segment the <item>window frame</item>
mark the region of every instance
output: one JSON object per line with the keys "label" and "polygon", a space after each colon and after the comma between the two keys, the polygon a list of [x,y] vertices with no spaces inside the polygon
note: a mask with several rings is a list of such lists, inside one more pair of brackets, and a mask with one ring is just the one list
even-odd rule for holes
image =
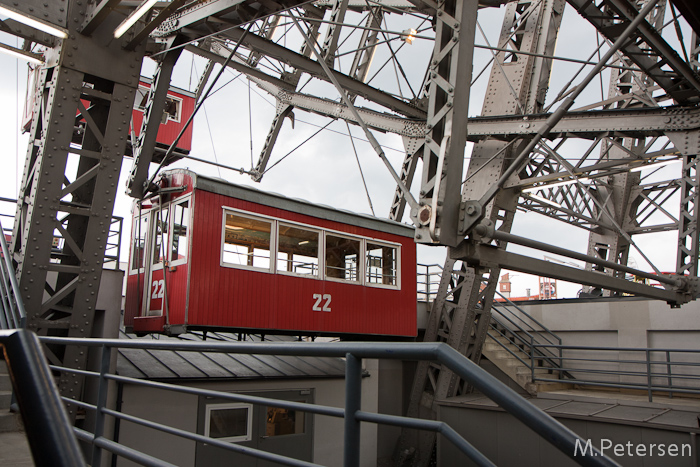
{"label": "window frame", "polygon": [[[176,116],[172,117],[169,113],[166,122],[162,124],[164,124],[168,121],[172,121],[176,123],[181,123],[182,118],[183,106],[184,99],[168,93],[166,95],[166,99],[170,99],[175,102],[176,108]],[[145,96],[147,97],[150,91],[150,87],[146,87],[145,85],[139,84],[137,91],[137,97],[141,90],[145,91]],[[133,109],[142,113],[145,115],[145,107],[141,107],[139,101],[138,105],[135,101]],[[143,97],[140,101],[144,101]]]}
{"label": "window frame", "polygon": [[[222,217],[220,253],[220,267],[238,269],[310,279],[335,282],[347,284],[394,290],[401,290],[402,262],[402,244],[393,241],[353,234],[342,231],[322,227],[257,213],[229,206],[222,205]],[[224,262],[223,257],[224,250],[226,217],[227,212],[242,217],[271,223],[270,254],[270,268],[265,268]],[[315,276],[307,274],[301,274],[277,269],[279,247],[279,228],[281,224],[287,226],[313,231],[319,233],[319,274]],[[358,281],[351,281],[346,279],[329,277],[326,273],[326,243],[327,235],[359,241],[361,262],[358,257]],[[396,285],[373,283],[367,281],[366,273],[367,247],[368,243],[395,248],[397,256],[396,267]]]}
{"label": "window frame", "polygon": [[[141,96],[140,91],[145,91],[144,97],[145,95],[146,99],[149,93],[150,89],[150,88],[142,84],[139,84],[136,93],[137,96]],[[140,105],[144,100],[144,98],[141,98],[137,103],[135,98],[135,101],[133,109],[142,113],[146,112],[145,111],[145,108]]]}
{"label": "window frame", "polygon": [[[132,224],[131,228],[132,232],[130,248],[129,265],[129,275],[144,274],[146,269],[146,262],[150,259],[149,242],[150,238],[151,216],[152,207],[150,208],[140,210],[141,214],[139,215],[132,215]],[[146,220],[146,230],[144,238],[143,261],[143,266],[136,268],[133,267],[134,256],[134,247],[137,233],[136,232],[141,220],[145,218]],[[134,203],[134,209],[137,209],[137,205]]]}
{"label": "window frame", "polygon": [[[222,216],[221,236],[220,245],[220,266],[229,268],[242,269],[259,272],[274,274],[276,270],[276,251],[277,253],[276,242],[277,232],[276,219],[274,218],[224,206]],[[229,213],[242,217],[267,222],[271,224],[269,249],[270,255],[270,264],[267,269],[255,266],[250,266],[246,264],[237,264],[224,261],[224,252],[226,225],[226,215]]]}
{"label": "window frame", "polygon": [[176,104],[176,117],[172,117],[169,113],[166,121],[172,121],[176,123],[181,123],[182,118],[183,104],[183,99],[170,94],[166,94],[166,99],[172,99]]}
{"label": "window frame", "polygon": [[172,249],[174,233],[174,226],[175,216],[174,218],[175,206],[181,204],[188,203],[188,211],[187,215],[188,225],[187,224],[188,230],[186,240],[186,255],[184,259],[179,259],[172,261],[168,260],[168,266],[177,266],[188,262],[190,254],[191,236],[193,220],[192,197],[190,193],[182,198],[178,198],[168,203],[169,208],[171,211],[169,215],[169,226],[168,255],[172,254]]}
{"label": "window frame", "polygon": [[396,269],[395,273],[396,277],[396,285],[373,283],[367,282],[366,271],[364,277],[364,285],[377,288],[401,290],[401,244],[372,238],[365,238],[365,254],[364,258],[366,262],[368,249],[367,244],[371,243],[376,245],[392,247],[396,249],[396,253],[397,257],[396,262]]}
{"label": "window frame", "polygon": [[[336,282],[354,285],[364,285],[364,275],[365,237],[355,235],[337,231],[324,229],[323,234],[323,256],[324,262],[323,279],[327,281]],[[338,278],[328,277],[326,273],[326,256],[327,250],[326,246],[327,244],[326,240],[328,234],[340,238],[345,238],[359,241],[360,246],[360,250],[358,254],[358,266],[357,270],[358,280],[354,281],[342,278]]]}
{"label": "window frame", "polygon": [[[325,275],[325,255],[323,254],[325,250],[324,234],[324,230],[317,227],[290,221],[283,219],[275,219],[276,228],[275,239],[275,258],[274,273],[290,276],[299,277],[318,280],[322,280]],[[279,250],[279,231],[280,225],[301,229],[317,233],[318,235],[318,249],[317,253],[318,267],[318,274],[314,275],[306,274],[301,274],[284,270],[279,270],[277,266]]]}
{"label": "window frame", "polygon": [[210,437],[210,432],[211,412],[215,410],[222,410],[243,408],[247,408],[246,435],[220,438],[210,438],[220,441],[234,443],[252,441],[252,429],[254,410],[253,404],[247,403],[234,402],[230,403],[217,403],[205,404],[204,436]]}
{"label": "window frame", "polygon": [[150,262],[150,268],[151,272],[163,269],[166,261],[167,263],[167,256],[164,256],[162,260],[156,263],[152,262],[154,258],[157,236],[158,236],[153,222],[160,219],[162,211],[167,211],[167,228],[165,238],[165,245],[164,252],[166,255],[170,255],[171,241],[170,235],[172,224],[170,206],[171,202],[156,205],[155,204],[151,210],[151,216],[149,232],[150,234],[150,252],[148,260]]}

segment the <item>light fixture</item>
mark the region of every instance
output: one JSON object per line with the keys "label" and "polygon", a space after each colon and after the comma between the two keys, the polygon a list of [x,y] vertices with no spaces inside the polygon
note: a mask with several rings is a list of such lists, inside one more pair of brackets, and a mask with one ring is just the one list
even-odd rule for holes
{"label": "light fixture", "polygon": [[31,27],[42,31],[49,34],[63,39],[67,38],[67,32],[64,30],[44,22],[38,20],[16,11],[0,5],[0,15],[6,16],[19,22]]}
{"label": "light fixture", "polygon": [[667,160],[662,162],[645,165],[639,166],[629,170],[631,171],[629,172],[639,172],[646,169],[657,168],[672,164],[679,162],[681,161],[677,159],[672,159],[674,160]]}
{"label": "light fixture", "polygon": [[522,192],[527,193],[538,191],[542,189],[552,188],[556,187],[569,185],[574,184],[578,182],[585,182],[591,180],[586,177],[579,177],[581,178],[563,181],[550,184],[536,186],[527,188],[522,190]]}
{"label": "light fixture", "polygon": [[118,39],[126,33],[143,15],[151,9],[151,7],[159,0],[147,0],[137,8],[115,29],[114,33],[114,37]]}
{"label": "light fixture", "polygon": [[562,205],[558,203],[542,197],[532,194],[528,194],[529,197],[542,203],[550,205],[558,208],[562,208],[563,206]]}
{"label": "light fixture", "polygon": [[307,244],[310,242],[307,240],[303,241],[302,241],[298,243],[298,245],[302,245]]}
{"label": "light fixture", "polygon": [[35,64],[40,65],[44,63],[38,55],[28,52],[10,47],[4,44],[0,43],[0,53],[3,53],[19,59],[25,60],[31,63]]}
{"label": "light fixture", "polygon": [[401,39],[404,40],[407,44],[411,45],[414,39],[417,32],[415,29],[409,28],[403,31],[402,30]]}

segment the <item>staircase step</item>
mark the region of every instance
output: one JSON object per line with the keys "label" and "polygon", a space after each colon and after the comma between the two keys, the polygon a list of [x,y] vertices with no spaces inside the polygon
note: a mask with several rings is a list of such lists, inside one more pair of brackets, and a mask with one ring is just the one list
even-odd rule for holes
{"label": "staircase step", "polygon": [[0,374],[0,392],[8,391],[12,391],[12,384],[9,375],[5,374]]}
{"label": "staircase step", "polygon": [[[555,369],[551,369],[546,367],[535,367],[535,375],[555,375],[560,372]],[[531,374],[531,369],[526,366],[522,366],[517,369],[518,374]]]}
{"label": "staircase step", "polygon": [[531,393],[544,392],[561,390],[566,389],[571,389],[575,382],[569,384],[565,383],[535,382],[537,383],[529,383],[532,389],[526,389]]}
{"label": "staircase step", "polygon": [[[550,391],[569,388],[571,385],[566,383],[536,382],[532,383],[532,371],[529,366],[530,356],[527,352],[522,350],[508,338],[501,336],[488,336],[482,349],[483,355],[515,382],[529,393],[535,395],[541,391]],[[553,368],[544,366],[542,367],[536,367],[534,372],[536,377],[551,379],[559,377],[559,371]],[[522,361],[515,357],[516,354]],[[539,362],[536,358],[535,363]]]}
{"label": "staircase step", "polygon": [[23,426],[20,415],[15,413],[7,412],[2,412],[0,415],[0,432],[11,432],[24,431]]}
{"label": "staircase step", "polygon": [[493,356],[487,356],[491,362],[493,362],[496,366],[500,367],[505,366],[512,368],[525,367],[525,365],[515,358],[509,355],[507,356],[497,356],[491,355]]}
{"label": "staircase step", "polygon": [[524,353],[522,349],[518,346],[510,343],[501,343],[491,341],[493,342],[485,342],[483,349],[491,349],[495,350],[502,349],[508,349],[515,352],[519,352]]}
{"label": "staircase step", "polygon": [[519,351],[514,349],[510,349],[510,352],[502,347],[491,347],[487,349],[485,347],[481,352],[485,354],[488,353],[499,357],[508,358],[515,358],[515,354],[516,355],[524,360],[529,360],[525,354]]}
{"label": "staircase step", "polygon": [[12,398],[12,392],[10,391],[0,391],[0,412],[7,410],[11,407],[10,406]]}

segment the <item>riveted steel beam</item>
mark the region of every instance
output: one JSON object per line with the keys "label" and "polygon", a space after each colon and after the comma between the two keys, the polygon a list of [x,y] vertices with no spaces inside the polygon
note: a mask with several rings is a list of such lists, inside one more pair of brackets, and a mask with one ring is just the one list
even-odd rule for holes
{"label": "riveted steel beam", "polygon": [[[424,340],[445,342],[476,362],[480,360],[483,345],[491,316],[491,306],[501,267],[495,264],[472,267],[450,247],[437,296],[431,309]],[[492,69],[483,109],[483,115],[522,114],[526,109],[531,112],[541,111],[543,94],[541,88],[547,85],[552,63],[541,57],[524,54],[505,66],[506,54],[501,52],[494,58],[499,65]],[[560,23],[564,0],[539,2],[535,8],[530,1],[515,2],[507,6],[499,43],[514,42],[514,51],[538,52],[544,55],[551,54]],[[461,175],[443,195],[457,201],[458,206],[464,198],[478,198],[500,177],[523,142],[511,144],[491,139],[479,142],[472,151],[466,180],[462,181]],[[437,415],[434,402],[469,390],[454,373],[442,366],[419,363],[414,380],[408,411],[409,415],[433,418]],[[504,232],[511,230],[518,195],[512,190],[505,190],[486,207],[486,218]],[[411,445],[416,447],[415,461],[416,465],[427,465],[435,437],[427,433],[418,434],[404,429],[399,447],[402,453]],[[438,161],[428,173],[434,178],[426,178],[427,148],[423,154],[422,201],[427,198],[426,180],[436,180],[440,174]],[[464,149],[452,155],[460,160],[454,166],[450,160],[448,171],[460,171]],[[428,127],[426,146],[440,147],[433,143],[434,128]],[[454,111],[466,116],[466,103],[461,103]],[[460,41],[465,39],[465,31],[460,27]],[[434,197],[438,190],[433,184],[431,188]],[[422,225],[429,228],[427,215]],[[432,88],[429,98],[437,99]],[[514,30],[518,40],[511,41]],[[468,84],[469,80],[460,75],[460,79]],[[466,118],[459,124],[468,125]],[[441,45],[436,43],[436,54]],[[463,238],[456,237],[455,241],[461,242]],[[532,88],[529,80],[537,84]],[[528,75],[528,80],[520,79]]]}
{"label": "riveted steel beam", "polygon": [[472,64],[474,40],[478,2],[470,0],[462,2],[447,1],[439,4],[436,20],[436,38],[430,67],[429,104],[426,135],[423,156],[423,169],[418,211],[410,213],[416,228],[416,242],[456,246],[459,242],[458,234],[459,198],[456,194],[460,192],[467,128],[467,112]]}
{"label": "riveted steel beam", "polygon": [[[236,41],[242,40],[242,45],[256,52],[263,53],[269,57],[276,59],[312,76],[325,81],[331,82],[320,63],[256,35],[250,34],[242,39],[243,30],[237,29],[222,32],[222,35]],[[408,117],[425,118],[425,113],[414,105],[396,98],[378,89],[337,71],[331,70],[332,75],[347,92],[361,96],[368,100]]]}
{"label": "riveted steel beam", "polygon": [[[93,337],[97,294],[102,273],[104,252],[108,239],[114,202],[118,188],[119,173],[128,138],[129,126],[143,53],[142,48],[132,52],[126,51],[113,41],[113,29],[121,21],[119,16],[109,15],[90,37],[77,33],[80,22],[71,20],[69,37],[47,53],[47,65],[41,70],[33,112],[29,143],[13,232],[12,249],[20,289],[27,313],[27,327],[42,335]],[[51,349],[50,360],[68,368],[87,369],[87,351],[77,346],[68,350]],[[69,398],[80,399],[83,388],[83,376],[66,373],[59,382],[60,393]],[[70,13],[80,18],[86,7],[85,2],[70,1]],[[76,142],[74,135],[76,119],[86,123],[81,139]],[[63,238],[58,249],[53,247],[54,231],[60,232]],[[75,419],[76,407],[69,406],[69,415]]]}
{"label": "riveted steel beam", "polygon": [[[151,83],[145,108],[143,110],[144,117],[136,143],[133,149],[133,166],[127,182],[127,195],[138,199],[142,199],[148,189],[144,185],[148,178],[149,167],[153,159],[156,146],[156,141],[166,103],[166,99],[174,67],[182,51],[181,47],[175,47],[161,57]],[[177,46],[177,39],[172,44]]]}
{"label": "riveted steel beam", "polygon": [[[548,140],[566,137],[574,137],[592,139],[598,136],[623,136],[641,137],[660,136],[670,132],[695,130],[700,128],[700,110],[696,107],[677,107],[615,109],[580,112],[569,112],[558,122],[547,135]],[[538,114],[540,115],[479,117],[469,118],[468,123],[468,140],[477,141],[490,137],[508,140],[518,137],[534,135],[539,127],[547,120],[549,114]]]}
{"label": "riveted steel beam", "polygon": [[[690,67],[647,21],[643,21],[635,30],[633,35],[628,42],[621,47],[621,52],[644,71],[653,81],[659,84],[673,99],[682,104],[692,104],[700,101],[700,77]],[[596,3],[585,0],[569,0],[567,1],[605,37],[612,42],[617,40],[625,25],[631,22],[637,15],[638,9],[627,0],[607,0],[601,3],[600,8]]]}

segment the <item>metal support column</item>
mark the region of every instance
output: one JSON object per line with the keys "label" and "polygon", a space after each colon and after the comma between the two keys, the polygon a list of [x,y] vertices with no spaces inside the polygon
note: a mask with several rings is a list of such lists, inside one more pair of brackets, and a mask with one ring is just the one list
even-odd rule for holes
{"label": "metal support column", "polygon": [[[528,0],[507,5],[499,46],[514,44],[513,53],[500,53],[495,56],[496,64],[492,70],[483,110],[484,115],[520,114],[527,110],[533,113],[541,111],[551,68],[551,60],[516,53],[521,50],[546,55],[552,54],[564,7],[564,0],[549,0],[534,4]],[[498,267],[469,267],[456,248],[450,248],[436,299],[432,307],[424,341],[445,342],[478,364],[489,321],[491,306],[500,272]],[[466,199],[479,199],[502,174],[527,140],[514,144],[491,140],[476,144],[472,153],[463,190],[458,183],[449,193],[443,194],[459,201]],[[454,373],[439,365],[420,362],[414,380],[408,412],[409,416],[436,418],[434,401],[469,391]],[[510,232],[518,196],[514,190],[504,190],[486,208],[486,218],[501,231]],[[399,446],[399,456],[405,458],[411,446],[417,446],[413,461],[416,465],[425,466],[430,459],[436,437],[431,433],[416,433],[404,429]],[[422,190],[425,186],[425,170],[427,163],[424,156],[424,176]],[[466,107],[460,108],[460,112],[466,113]],[[498,245],[505,250],[506,243]],[[444,234],[445,224],[440,224]]]}
{"label": "metal support column", "polygon": [[455,246],[461,241],[458,237],[459,193],[461,185],[467,132],[467,118],[478,1],[474,0],[447,0],[438,4],[435,19],[436,38],[430,67],[429,100],[427,126],[423,157],[423,169],[419,202],[420,208],[411,214],[416,230],[416,242]]}
{"label": "metal support column", "polygon": [[[640,205],[631,196],[632,190],[640,184],[640,173],[627,172],[607,177],[605,180],[597,180],[595,186],[591,193],[598,199],[598,204],[592,206],[599,223],[597,227],[589,236],[587,255],[627,266],[630,250],[630,232],[623,230],[633,226],[636,216],[635,209]],[[654,83],[643,73],[617,68],[611,70],[608,99],[618,98],[609,108],[622,108],[647,107],[656,105],[649,88]],[[642,154],[645,150],[646,138],[620,138],[615,141],[604,140],[601,149],[601,160],[607,161],[628,158],[630,154]],[[647,21],[656,28],[662,27],[666,6],[666,0],[660,0],[647,17]],[[596,296],[611,296],[610,290],[587,286],[583,288],[584,293]],[[586,270],[595,270],[616,277],[624,277],[610,269],[586,263]],[[618,64],[631,68],[633,64],[631,60],[618,54]],[[635,1],[636,7],[642,9],[648,0]],[[645,49],[644,44],[639,44],[640,48]],[[618,230],[617,226],[622,227],[622,231]]]}
{"label": "metal support column", "polygon": [[698,226],[700,204],[700,189],[697,168],[698,159],[696,155],[683,157],[682,177],[680,181],[681,187],[680,212],[678,230],[678,248],[676,264],[676,274],[698,276],[698,260],[700,237]]}
{"label": "metal support column", "polygon": [[144,115],[136,145],[133,149],[134,160],[130,176],[127,182],[127,195],[138,199],[142,199],[148,189],[143,185],[148,179],[148,173],[155,152],[157,134],[159,130],[163,115],[165,109],[167,93],[170,87],[172,72],[182,50],[178,43],[173,42],[170,46],[177,46],[164,55],[158,65],[153,78],[144,110]]}
{"label": "metal support column", "polygon": [[[262,178],[264,174],[276,141],[285,119],[288,117],[294,121],[294,106],[284,103],[277,99],[276,113],[267,136],[256,165],[252,171],[251,178],[258,183]],[[291,84],[295,88],[297,87],[301,78],[301,73],[298,69],[291,73],[283,73],[281,77],[284,81]],[[310,21],[302,23],[306,25],[308,37],[316,38],[321,24],[323,24],[319,21]],[[301,53],[304,57],[310,57],[312,53],[306,42],[302,42]],[[310,9],[305,12],[304,17],[307,18],[319,19],[318,14],[314,9]]]}
{"label": "metal support column", "polygon": [[[21,293],[27,312],[27,327],[41,335],[91,337],[105,248],[107,243],[122,161],[126,146],[143,53],[143,47],[127,52],[112,34],[121,19],[121,15],[109,15],[89,37],[77,33],[78,20],[85,12],[87,2],[70,1],[69,36],[46,54],[47,62],[42,70],[33,112],[28,151],[20,191],[11,247]],[[75,346],[68,350],[48,348],[51,363],[77,369],[85,369],[87,361],[86,349]],[[83,376],[64,374],[59,381],[59,388],[64,396],[79,399],[83,389]],[[71,405],[68,415],[75,420],[76,410]],[[54,246],[54,236],[60,236],[58,247]]]}
{"label": "metal support column", "polygon": [[328,28],[321,52],[322,56],[326,63],[330,68],[334,68],[335,56],[342,27],[340,25],[345,21],[345,15],[348,5],[348,0],[334,0],[333,7],[329,19],[329,23]]}

